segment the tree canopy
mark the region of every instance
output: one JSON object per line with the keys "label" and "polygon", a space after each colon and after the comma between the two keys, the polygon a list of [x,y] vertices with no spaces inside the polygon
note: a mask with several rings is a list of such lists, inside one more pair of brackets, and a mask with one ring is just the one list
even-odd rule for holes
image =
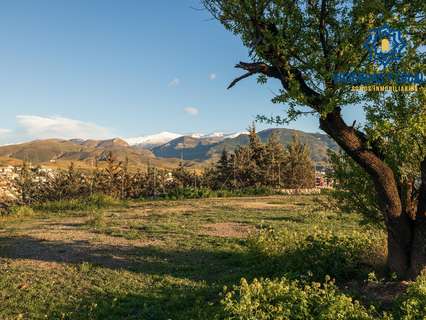
{"label": "tree canopy", "polygon": [[[232,81],[229,88],[246,78],[257,74],[259,83],[264,83],[269,79],[277,79],[282,87],[280,93],[272,101],[285,104],[287,108],[287,117],[274,119],[280,123],[292,120],[303,114],[308,113],[318,116],[320,128],[335,140],[345,152],[371,180],[376,192],[375,199],[383,215],[388,231],[389,268],[402,276],[418,274],[421,269],[426,266],[426,254],[414,247],[423,247],[426,230],[426,176],[426,136],[424,75],[426,58],[425,41],[426,17],[426,2],[422,0],[367,0],[202,0],[205,7],[229,30],[238,35],[249,50],[251,61],[237,63],[236,68],[244,69],[246,73]],[[366,77],[376,74],[397,74],[397,77],[383,77],[388,85],[398,85],[407,81],[415,74],[420,75],[418,91],[409,93],[386,91],[360,92],[336,80],[336,74],[357,72]],[[400,58],[385,64],[375,63],[365,45],[374,29],[387,26],[400,32],[404,38],[404,51]],[[364,125],[346,124],[342,112],[342,108],[351,108],[366,113],[366,121]]]}

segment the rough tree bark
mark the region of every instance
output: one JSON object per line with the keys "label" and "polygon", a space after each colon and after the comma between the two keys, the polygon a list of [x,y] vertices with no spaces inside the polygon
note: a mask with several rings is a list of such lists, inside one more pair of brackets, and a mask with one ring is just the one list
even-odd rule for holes
{"label": "rough tree bark", "polygon": [[413,230],[412,240],[411,244],[410,257],[408,276],[412,278],[419,274],[426,266],[426,157],[421,164],[421,183],[419,191],[418,200],[416,204],[417,208],[416,216],[412,226]]}
{"label": "rough tree bark", "polygon": [[426,158],[421,162],[421,178],[419,191],[417,196],[413,196],[414,182],[407,184],[402,192],[398,187],[398,182],[392,170],[383,160],[379,152],[367,146],[367,141],[362,133],[344,123],[340,113],[340,108],[337,108],[320,120],[320,128],[330,135],[349,156],[354,160],[369,174],[373,181],[385,219],[387,231],[388,251],[388,266],[391,272],[395,272],[400,278],[415,278],[426,266]]}

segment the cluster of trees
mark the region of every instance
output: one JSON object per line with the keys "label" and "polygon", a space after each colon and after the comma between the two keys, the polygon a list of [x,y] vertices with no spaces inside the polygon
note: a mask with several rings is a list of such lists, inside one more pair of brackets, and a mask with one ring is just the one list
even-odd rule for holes
{"label": "cluster of trees", "polygon": [[271,135],[266,143],[262,143],[256,132],[254,125],[249,130],[249,144],[237,148],[234,153],[229,154],[226,150],[223,150],[221,157],[215,166],[206,172],[206,179],[210,187],[214,189],[227,189],[266,186],[276,188],[308,188],[315,187],[315,172],[314,165],[310,158],[310,152],[309,148],[295,137],[291,143],[285,147],[280,143],[278,135],[274,133]]}
{"label": "cluster of trees", "polygon": [[106,165],[102,168],[96,165],[94,169],[89,171],[76,168],[72,163],[67,170],[56,170],[52,171],[39,168],[33,168],[26,164],[16,170],[17,175],[14,184],[22,203],[29,204],[36,202],[63,200],[90,196],[96,194],[103,194],[119,199],[129,199],[146,198],[179,194],[180,190],[187,188],[195,190],[239,190],[249,188],[260,188],[265,187],[270,189],[289,188],[306,188],[315,186],[315,172],[308,147],[295,138],[287,147],[283,146],[276,135],[272,135],[266,143],[261,142],[253,126],[250,130],[250,143],[246,146],[241,146],[231,154],[224,150],[221,157],[215,165],[199,174],[186,168],[183,163],[177,168],[171,171],[150,166],[145,170],[129,170],[128,161],[116,161],[110,153],[105,161]]}

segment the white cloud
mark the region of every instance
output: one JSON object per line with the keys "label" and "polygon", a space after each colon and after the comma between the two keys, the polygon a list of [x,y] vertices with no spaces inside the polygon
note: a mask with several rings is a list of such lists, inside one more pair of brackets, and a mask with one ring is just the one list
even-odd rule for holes
{"label": "white cloud", "polygon": [[190,115],[195,116],[199,114],[199,110],[197,108],[193,107],[186,107],[185,109],[184,107],[184,112]]}
{"label": "white cloud", "polygon": [[211,73],[210,75],[209,73],[209,80],[215,80],[217,76],[215,73]]}
{"label": "white cloud", "polygon": [[4,135],[2,134],[8,134],[12,132],[12,130],[3,128],[0,128],[0,134]]}
{"label": "white cloud", "polygon": [[179,85],[180,83],[180,79],[178,78],[174,78],[174,79],[170,81],[168,85],[170,86],[168,87],[175,87]]}
{"label": "white cloud", "polygon": [[31,115],[18,115],[16,118],[20,128],[19,133],[26,138],[33,139],[60,138],[65,139],[78,138],[87,139],[91,138],[96,139],[101,139],[111,137],[111,133],[109,129],[92,123],[58,116],[46,117]]}

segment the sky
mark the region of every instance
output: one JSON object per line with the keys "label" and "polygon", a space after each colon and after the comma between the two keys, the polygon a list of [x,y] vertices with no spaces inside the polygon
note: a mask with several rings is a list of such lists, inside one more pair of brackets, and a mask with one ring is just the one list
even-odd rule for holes
{"label": "sky", "polygon": [[[241,82],[231,90],[225,89],[230,81],[242,73],[232,67],[240,61],[247,61],[247,50],[236,36],[227,31],[204,10],[195,10],[201,6],[198,0],[72,0],[0,0],[0,144],[15,143],[32,139],[55,138],[100,138],[141,136],[165,131],[183,133],[235,132],[245,130],[257,115],[283,115],[285,106],[269,102],[279,86],[272,82],[260,87],[254,78]],[[306,117],[293,123],[287,127],[318,133],[318,118]],[[356,110],[348,113],[348,118],[357,118]],[[267,125],[258,125],[259,130]]]}

